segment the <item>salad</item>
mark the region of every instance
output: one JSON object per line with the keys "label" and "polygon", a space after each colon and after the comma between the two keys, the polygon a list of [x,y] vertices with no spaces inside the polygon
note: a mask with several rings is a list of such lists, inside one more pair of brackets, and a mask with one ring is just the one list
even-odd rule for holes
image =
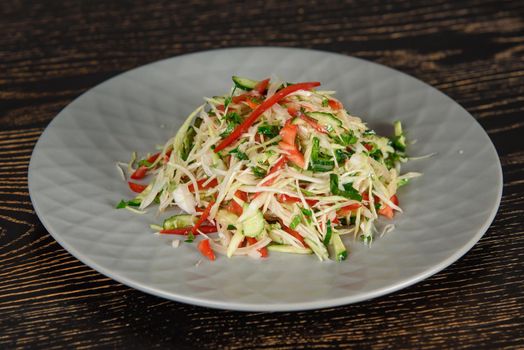
{"label": "salad", "polygon": [[[182,235],[191,244],[197,235],[205,236],[196,243],[203,256],[215,261],[215,252],[226,256],[245,255],[257,258],[266,257],[272,252],[316,255],[321,260],[344,261],[349,254],[342,237],[355,237],[369,245],[378,233],[379,216],[389,220],[400,210],[397,189],[419,173],[400,174],[400,165],[408,159],[405,153],[406,142],[401,123],[394,122],[394,133],[391,138],[379,136],[357,117],[350,114],[334,96],[334,91],[319,91],[320,82],[287,83],[276,79],[254,80],[233,76],[233,86],[229,94],[205,99],[205,103],[192,112],[176,134],[156,153],[137,160],[135,152],[127,167],[130,179],[125,178],[131,191],[138,193],[134,199],[121,201],[117,207],[141,213],[151,205],[157,205],[160,213],[176,206],[185,213],[170,216],[160,225],[150,225],[160,234]],[[391,230],[393,225],[386,225],[382,232]]]}

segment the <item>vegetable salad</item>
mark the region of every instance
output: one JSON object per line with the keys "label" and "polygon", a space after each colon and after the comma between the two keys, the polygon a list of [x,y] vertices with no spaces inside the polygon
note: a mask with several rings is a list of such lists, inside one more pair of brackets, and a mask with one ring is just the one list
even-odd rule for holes
{"label": "vegetable salad", "polygon": [[170,217],[161,224],[151,226],[161,234],[183,235],[187,243],[192,243],[197,235],[204,235],[195,244],[203,256],[215,261],[216,253],[228,256],[245,255],[256,258],[267,257],[273,252],[316,255],[320,260],[345,260],[349,254],[342,237],[351,236],[369,244],[378,233],[376,224],[379,216],[390,219],[401,210],[396,191],[419,173],[400,174],[400,165],[406,161],[406,142],[401,123],[395,122],[392,138],[379,136],[357,117],[350,114],[331,91],[321,91],[319,82],[288,83],[274,79],[254,80],[234,76],[232,90],[226,95],[209,98],[190,115],[174,137],[167,141],[160,152],[138,159],[134,156],[128,165],[130,190],[138,194],[134,199],[121,201],[117,206],[140,213],[153,204],[162,212],[175,206],[185,212]]}

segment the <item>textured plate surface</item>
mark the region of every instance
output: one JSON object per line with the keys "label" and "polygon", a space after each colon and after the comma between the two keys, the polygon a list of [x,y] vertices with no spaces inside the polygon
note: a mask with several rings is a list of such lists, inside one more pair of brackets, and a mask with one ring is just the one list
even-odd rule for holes
{"label": "textured plate surface", "polygon": [[[91,89],[66,107],[50,124],[37,143],[29,166],[29,190],[35,210],[46,228],[60,244],[81,261],[115,280],[148,293],[187,303],[236,310],[276,311],[309,309],[347,304],[383,295],[413,284],[447,267],[470,249],[487,230],[498,208],[502,189],[502,174],[499,160],[491,141],[476,121],[454,101],[428,85],[392,69],[362,60],[341,55],[309,50],[274,48],[242,48],[211,51],[181,56],[154,63],[122,74]],[[396,230],[374,242],[370,249],[352,242],[349,260],[343,263],[319,262],[314,256],[298,256],[273,253],[269,259],[259,261],[243,257],[228,259],[222,256],[212,263],[205,261],[195,266],[200,258],[195,245],[183,244],[177,249],[171,248],[169,238],[152,235],[148,224],[161,222],[153,210],[142,216],[113,208],[118,201],[132,196],[115,168],[115,160],[128,160],[132,150],[144,153],[154,150],[155,145],[164,143],[177,129],[189,112],[202,102],[202,97],[226,93],[231,85],[230,77],[234,74],[260,78],[274,74],[289,81],[320,80],[324,89],[335,90],[350,112],[361,117],[381,133],[391,133],[391,121],[402,120],[409,140],[418,140],[407,151],[413,156],[437,153],[433,158],[409,162],[402,170],[422,171],[425,175],[400,190],[399,198],[405,212],[395,218]]]}

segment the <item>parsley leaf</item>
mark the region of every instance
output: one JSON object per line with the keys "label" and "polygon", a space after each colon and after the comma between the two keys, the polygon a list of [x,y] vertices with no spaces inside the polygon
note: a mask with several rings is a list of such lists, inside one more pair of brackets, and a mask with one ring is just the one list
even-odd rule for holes
{"label": "parsley leaf", "polygon": [[271,139],[279,135],[280,129],[280,127],[276,125],[271,125],[266,123],[262,123],[258,128],[258,133],[263,135],[266,136]]}
{"label": "parsley leaf", "polygon": [[245,160],[249,159],[249,158],[246,153],[243,152],[238,149],[238,147],[229,152],[229,154],[233,154],[240,160]]}
{"label": "parsley leaf", "polygon": [[264,178],[266,175],[266,171],[263,169],[257,166],[253,166],[255,167],[251,167],[252,170],[254,174],[257,178]]}

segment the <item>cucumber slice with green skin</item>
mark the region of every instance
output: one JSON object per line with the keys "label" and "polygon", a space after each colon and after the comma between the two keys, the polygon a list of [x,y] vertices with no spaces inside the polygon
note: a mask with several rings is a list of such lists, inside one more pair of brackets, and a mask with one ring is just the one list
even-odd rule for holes
{"label": "cucumber slice with green skin", "polygon": [[395,149],[403,152],[406,148],[406,141],[405,137],[403,133],[402,125],[400,121],[395,121],[394,124],[394,135],[395,135],[392,140],[393,146]]}
{"label": "cucumber slice with green skin", "polygon": [[318,257],[318,259],[322,261],[329,258],[329,256],[328,252],[326,248],[322,243],[319,245],[308,237],[304,238],[305,243],[309,246]]}
{"label": "cucumber slice with green skin", "polygon": [[218,222],[222,226],[227,228],[227,227],[231,225],[235,227],[237,231],[243,232],[242,231],[242,225],[238,220],[238,216],[225,209],[220,209],[217,213],[216,217],[215,217]]}
{"label": "cucumber slice with green skin", "polygon": [[169,230],[172,229],[183,228],[192,226],[196,223],[196,219],[194,216],[187,214],[178,214],[180,215],[175,215],[170,217],[165,220],[164,221],[163,225],[163,229]]}
{"label": "cucumber slice with green skin", "polygon": [[301,254],[311,254],[313,253],[311,249],[307,248],[301,248],[289,245],[273,244],[271,244],[266,247],[269,251],[286,253]]}
{"label": "cucumber slice with green skin", "polygon": [[258,81],[253,80],[246,78],[235,76],[233,76],[232,79],[236,87],[243,90],[248,91],[252,90],[258,83]]}
{"label": "cucumber slice with green skin", "polygon": [[331,240],[331,245],[333,250],[333,254],[336,261],[340,262],[346,260],[348,255],[347,250],[339,234],[335,233],[333,233]]}
{"label": "cucumber slice with green skin", "polygon": [[306,112],[305,114],[309,117],[310,117],[316,120],[320,125],[325,127],[327,132],[332,132],[336,129],[342,127],[342,121],[333,115],[334,114],[323,112]]}
{"label": "cucumber slice with green skin", "polygon": [[[242,221],[243,233],[245,236],[252,237],[256,237],[263,232],[264,228],[265,228],[266,222],[261,211],[257,209],[253,215]],[[244,210],[247,210],[247,204],[244,208]]]}

